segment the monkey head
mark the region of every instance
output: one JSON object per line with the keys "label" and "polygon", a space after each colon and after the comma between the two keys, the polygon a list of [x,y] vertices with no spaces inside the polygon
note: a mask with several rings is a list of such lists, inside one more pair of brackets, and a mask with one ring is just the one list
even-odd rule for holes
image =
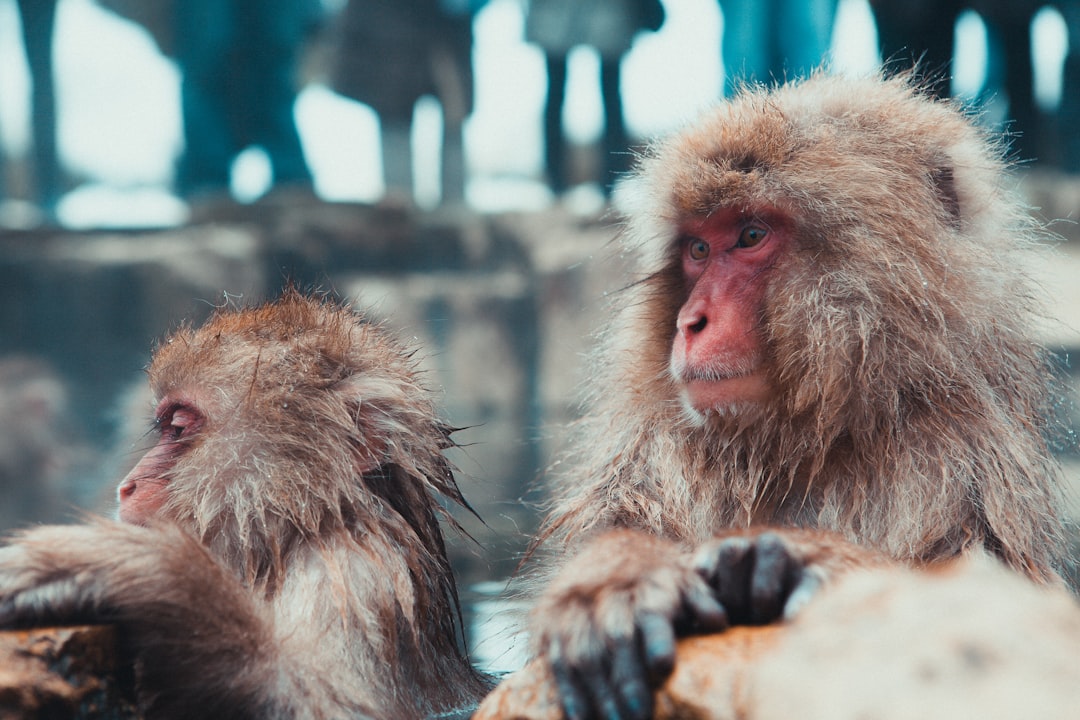
{"label": "monkey head", "polygon": [[[420,496],[430,491],[458,495],[442,452],[452,441],[419,387],[410,352],[380,327],[354,312],[292,291],[273,304],[219,313],[199,329],[182,328],[159,346],[148,371],[156,405],[153,432],[155,443],[119,485],[119,518],[126,522],[145,525],[161,518],[181,525],[223,557],[275,557],[296,539],[338,528],[363,527],[366,519],[397,511],[406,515],[413,498],[417,507],[429,507]],[[435,518],[406,518],[420,524],[435,543]]]}
{"label": "monkey head", "polygon": [[[1022,244],[1031,231],[1011,201],[1001,201],[1003,166],[994,144],[952,104],[928,100],[907,78],[854,80],[819,75],[763,93],[750,87],[684,132],[660,143],[646,156],[631,187],[626,238],[639,257],[642,281],[629,289],[643,299],[623,303],[622,321],[638,327],[622,334],[638,343],[624,369],[645,398],[680,399],[684,415],[699,425],[724,416],[742,423],[767,411],[786,418],[813,415],[815,422],[857,424],[875,409],[894,408],[913,396],[931,402],[952,383],[980,382],[964,367],[973,348],[984,350],[988,333],[1021,338],[1025,330],[998,322],[1003,315],[1017,315],[1001,298],[1016,299],[1000,288],[1016,285],[1016,267],[1008,262],[1011,246]],[[980,305],[978,287],[998,283],[986,305]]]}

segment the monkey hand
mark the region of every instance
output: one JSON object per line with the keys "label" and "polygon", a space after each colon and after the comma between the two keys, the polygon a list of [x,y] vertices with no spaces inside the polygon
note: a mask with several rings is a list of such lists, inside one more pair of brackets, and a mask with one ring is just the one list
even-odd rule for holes
{"label": "monkey hand", "polygon": [[100,554],[103,539],[100,526],[45,526],[17,533],[10,544],[0,549],[0,627],[17,628],[51,625],[68,625],[98,622],[108,612],[101,575],[108,573],[107,566],[116,560],[115,552]]}
{"label": "monkey hand", "polygon": [[[192,626],[206,628],[224,623],[211,608],[235,607],[244,596],[240,584],[216,563],[196,541],[174,527],[148,528],[97,520],[87,524],[37,527],[15,535],[11,544],[0,548],[0,627],[8,628],[97,623],[118,623],[137,633],[142,629],[158,635],[173,629],[162,627],[166,618],[177,623],[175,631],[182,636],[190,633]],[[184,587],[199,587],[199,591],[188,592]],[[219,592],[220,598],[207,596]]]}
{"label": "monkey hand", "polygon": [[854,545],[830,533],[791,529],[777,529],[751,534],[733,534],[717,538],[702,545],[693,555],[692,566],[710,586],[732,625],[758,625],[791,618],[825,585],[837,575],[851,568],[881,563],[885,559],[874,552]]}
{"label": "monkey hand", "polygon": [[760,625],[791,617],[814,595],[823,584],[825,574],[821,566],[807,563],[795,545],[776,532],[764,532],[755,536],[734,535],[709,541],[694,553],[692,565],[711,587],[727,616],[727,620],[734,625]]}
{"label": "monkey hand", "polygon": [[673,670],[676,634],[719,631],[726,626],[726,614],[702,576],[695,571],[682,547],[652,535],[626,530],[608,532],[591,543],[562,570],[533,610],[531,626],[535,652],[549,664],[564,711],[569,720],[592,718],[643,720],[652,716],[654,691]]}
{"label": "monkey hand", "polygon": [[[125,650],[139,665],[139,691],[149,717],[196,717],[207,707],[218,709],[221,717],[278,716],[265,709],[277,701],[262,680],[272,675],[273,648],[267,619],[236,577],[214,560],[196,540],[172,525],[142,527],[99,520],[80,525],[38,527],[18,534],[8,546],[0,548],[0,628],[108,623],[123,628]],[[207,682],[233,671],[239,662],[246,672],[230,674],[228,683]],[[265,714],[251,714],[258,701]]]}

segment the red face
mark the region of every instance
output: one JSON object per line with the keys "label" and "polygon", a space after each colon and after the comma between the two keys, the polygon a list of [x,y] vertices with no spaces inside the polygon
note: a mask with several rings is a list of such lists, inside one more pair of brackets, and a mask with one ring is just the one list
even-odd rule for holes
{"label": "red face", "polygon": [[190,449],[192,440],[203,424],[203,416],[191,403],[174,397],[167,397],[159,404],[155,418],[155,431],[158,435],[156,443],[142,458],[119,485],[118,492],[120,506],[119,516],[122,521],[134,524],[144,524],[153,518],[158,517],[168,495],[168,486],[170,474],[181,457]]}
{"label": "red face", "polygon": [[697,413],[738,411],[739,407],[762,402],[771,396],[773,389],[766,371],[761,329],[762,307],[769,270],[789,242],[789,225],[778,211],[749,214],[728,210],[683,225],[680,243],[682,276],[689,294],[677,316],[677,329],[670,360],[670,372],[682,388],[684,402]]}

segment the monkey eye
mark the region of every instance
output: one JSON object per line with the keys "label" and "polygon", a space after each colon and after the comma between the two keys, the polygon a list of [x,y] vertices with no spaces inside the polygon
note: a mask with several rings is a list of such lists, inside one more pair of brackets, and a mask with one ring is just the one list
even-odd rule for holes
{"label": "monkey eye", "polygon": [[199,425],[200,416],[191,408],[181,405],[170,406],[170,407],[158,416],[156,424],[163,438],[176,441]]}
{"label": "monkey eye", "polygon": [[750,225],[743,228],[740,233],[736,246],[738,248],[752,248],[762,243],[767,236],[768,230],[763,227]]}
{"label": "monkey eye", "polygon": [[710,252],[710,247],[708,243],[702,239],[691,237],[686,239],[686,252],[692,260],[698,261],[706,259]]}

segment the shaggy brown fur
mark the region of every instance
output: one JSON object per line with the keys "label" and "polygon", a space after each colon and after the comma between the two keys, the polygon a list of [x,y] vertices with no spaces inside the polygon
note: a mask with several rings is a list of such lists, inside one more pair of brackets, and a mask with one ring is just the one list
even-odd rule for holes
{"label": "shaggy brown fur", "polygon": [[[474,703],[489,686],[470,666],[459,645],[457,596],[440,529],[438,495],[463,504],[443,451],[451,444],[448,427],[437,419],[429,393],[420,385],[409,351],[363,316],[336,305],[290,292],[275,303],[245,310],[220,312],[200,329],[181,329],[158,349],[149,372],[156,399],[189,407],[202,417],[197,430],[174,441],[175,463],[165,474],[168,498],[147,528],[101,521],[82,526],[40,528],[24,534],[0,553],[0,624],[10,627],[45,622],[117,621],[124,628],[136,666],[147,717],[328,718],[369,714],[381,718],[414,718]],[[159,475],[135,468],[136,481],[152,484]]]}
{"label": "shaggy brown fur", "polygon": [[[776,88],[750,87],[680,134],[659,145],[643,160],[623,242],[638,266],[628,288],[614,296],[613,317],[595,357],[583,419],[573,430],[574,448],[553,482],[552,509],[537,541],[548,557],[536,574],[542,578],[560,569],[533,607],[529,629],[539,675],[569,718],[616,717],[640,720],[653,716],[653,691],[674,667],[676,633],[698,633],[792,617],[822,584],[855,568],[902,562],[919,567],[971,554],[993,555],[1036,582],[1058,583],[1063,544],[1057,469],[1045,443],[1052,383],[1047,357],[1030,332],[1037,310],[1032,282],[1023,275],[1023,254],[1037,239],[1036,228],[1007,189],[1002,150],[953,105],[926,97],[905,78],[856,80],[820,75]],[[517,706],[539,696],[525,683],[528,693],[496,692],[479,710],[483,717],[530,716]]]}
{"label": "shaggy brown fur", "polygon": [[[1036,228],[1010,191],[1001,149],[953,105],[928,99],[905,78],[852,80],[820,75],[775,89],[749,88],[682,133],[661,144],[643,161],[624,242],[638,258],[638,278],[614,300],[614,318],[596,358],[583,422],[573,430],[576,452],[554,483],[553,511],[540,538],[555,551],[608,527],[636,528],[694,546],[723,529],[766,524],[826,529],[916,566],[983,548],[1037,581],[1056,580],[1062,545],[1056,466],[1045,441],[1051,372],[1031,329],[1038,310],[1032,281],[1023,274],[1023,255],[1037,238]],[[667,369],[677,313],[685,294],[676,239],[680,222],[730,208],[741,209],[775,207],[795,220],[794,248],[771,269],[761,318],[767,367],[777,392],[771,402],[744,413],[688,418]]]}

